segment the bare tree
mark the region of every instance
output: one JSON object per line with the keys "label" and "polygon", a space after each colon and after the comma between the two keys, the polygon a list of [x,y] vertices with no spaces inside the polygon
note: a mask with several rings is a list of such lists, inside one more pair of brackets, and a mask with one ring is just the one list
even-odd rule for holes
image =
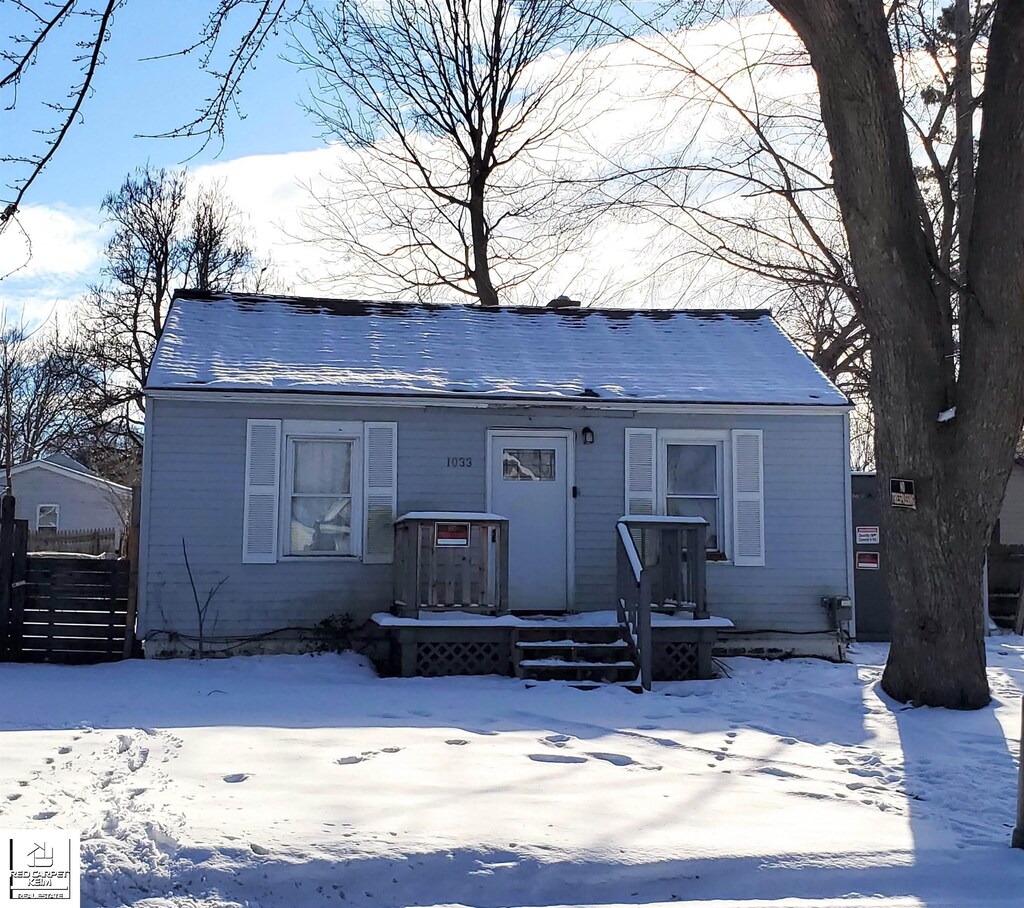
{"label": "bare tree", "polygon": [[[669,4],[671,25],[702,25],[731,14],[733,27],[718,32],[729,37],[712,60],[693,60],[686,42],[690,32],[665,33],[663,23],[643,17],[642,10],[630,6],[631,17],[605,23],[644,47],[657,66],[683,78],[674,88],[673,105],[659,132],[673,138],[652,154],[632,143],[597,184],[607,204],[655,218],[684,241],[667,263],[704,271],[705,283],[769,303],[789,331],[825,373],[858,403],[865,402],[870,368],[870,337],[859,313],[857,283],[834,190],[825,133],[813,84],[806,77],[806,50],[772,18],[739,16],[766,5],[743,2]],[[978,0],[956,0],[962,18],[956,30],[952,14],[925,0],[892,4],[888,24],[896,56],[902,105],[910,131],[920,191],[919,206],[935,257],[947,272],[957,268],[966,182],[960,162],[966,148],[967,171],[971,169],[974,104],[970,99],[971,57],[983,44],[992,4]]]}
{"label": "bare tree", "polygon": [[175,288],[187,287],[200,290],[262,290],[267,283],[268,265],[255,257],[239,211],[216,183],[191,196],[186,173],[143,168],[128,177],[120,188],[106,197],[102,208],[115,229],[106,247],[105,283],[91,289],[84,318],[93,338],[92,356],[103,377],[101,419],[97,434],[126,438],[140,448],[144,401],[142,392]]}
{"label": "bare tree", "polygon": [[478,297],[484,306],[497,306],[501,296],[556,260],[579,233],[580,220],[565,217],[555,144],[565,131],[579,124],[585,105],[584,50],[597,40],[596,19],[581,16],[564,0],[390,0],[371,5],[355,0],[343,0],[329,11],[308,8],[294,34],[297,62],[314,73],[319,87],[309,106],[328,134],[358,154],[342,156],[342,176],[329,194],[320,197],[307,222],[319,242],[349,261],[363,279],[378,278],[386,288],[404,287],[423,297],[440,288]]}
{"label": "bare tree", "polygon": [[[96,73],[105,62],[105,47],[115,27],[116,12],[133,0],[7,0],[4,5],[8,34],[0,38],[0,99],[13,120],[13,128],[1,128],[0,162],[10,169],[6,194],[0,197],[0,235],[11,224],[35,181],[57,153],[70,131],[83,119],[88,100],[95,90]],[[306,0],[207,0],[209,15],[192,45],[161,54],[157,47],[150,48],[153,56],[190,56],[198,59],[198,66],[212,78],[212,93],[199,105],[194,118],[162,135],[197,137],[204,145],[223,136],[229,117],[237,111],[237,98],[242,80],[278,29],[303,9]],[[62,66],[74,74],[64,90],[49,90],[47,77]],[[32,111],[13,118],[24,94],[31,98]]]}
{"label": "bare tree", "polygon": [[[992,5],[977,159],[971,161],[974,189],[968,244],[954,273],[935,252],[930,221],[924,215],[884,3],[846,0],[771,0],[805,44],[818,83],[838,199],[858,286],[857,307],[872,340],[871,398],[874,403],[878,468],[883,477],[907,477],[917,482],[917,510],[884,509],[883,519],[890,555],[887,577],[894,597],[893,641],[882,687],[897,700],[958,708],[977,708],[988,702],[979,583],[987,544],[998,512],[1024,414],[1024,177],[1019,138],[1024,96],[1024,4],[1000,0]],[[955,297],[964,301],[955,315]]]}
{"label": "bare tree", "polygon": [[62,453],[74,456],[78,454],[83,439],[92,427],[92,406],[97,375],[86,354],[85,346],[75,333],[62,333],[58,328],[44,326],[31,333],[21,326],[5,328],[0,335],[0,437],[7,489],[12,489],[12,470],[14,466],[47,454]]}

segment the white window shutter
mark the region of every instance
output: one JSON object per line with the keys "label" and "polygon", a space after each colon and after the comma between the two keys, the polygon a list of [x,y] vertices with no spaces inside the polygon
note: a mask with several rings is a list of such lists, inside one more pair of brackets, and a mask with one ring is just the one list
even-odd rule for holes
{"label": "white window shutter", "polygon": [[281,432],[281,421],[272,419],[249,419],[247,425],[243,542],[242,563],[273,563],[277,561]]}
{"label": "white window shutter", "polygon": [[656,500],[657,477],[656,466],[656,429],[625,429],[625,515],[651,515],[657,513]]}
{"label": "white window shutter", "polygon": [[734,430],[732,434],[732,475],[734,543],[733,561],[736,566],[763,566],[765,562],[764,508],[763,483],[763,451],[762,432],[758,430]]}
{"label": "white window shutter", "polygon": [[364,500],[365,518],[363,522],[364,530],[363,563],[392,563],[394,556],[394,525],[397,503],[397,422],[365,422],[364,427]]}

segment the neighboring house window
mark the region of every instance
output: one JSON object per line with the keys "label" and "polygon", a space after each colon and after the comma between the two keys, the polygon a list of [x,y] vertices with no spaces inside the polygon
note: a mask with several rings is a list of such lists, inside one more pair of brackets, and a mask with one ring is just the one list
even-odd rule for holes
{"label": "neighboring house window", "polygon": [[55,504],[40,504],[37,509],[37,530],[48,530],[57,531],[59,528],[59,505]]}
{"label": "neighboring house window", "polygon": [[360,507],[357,482],[358,438],[327,438],[286,436],[287,458],[283,502],[288,530],[286,534],[284,554],[293,556],[354,555],[359,554],[359,540],[353,518]]}
{"label": "neighboring house window", "polygon": [[706,544],[709,553],[722,558],[728,557],[725,549],[726,531],[727,491],[725,482],[726,470],[726,438],[702,433],[665,433],[662,448],[663,475],[662,480],[665,505],[664,513],[670,516],[701,517],[708,521]]}

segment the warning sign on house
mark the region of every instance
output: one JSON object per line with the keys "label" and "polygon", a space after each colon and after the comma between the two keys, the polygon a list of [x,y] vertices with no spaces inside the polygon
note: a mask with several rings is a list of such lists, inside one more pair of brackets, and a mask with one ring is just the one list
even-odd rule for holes
{"label": "warning sign on house", "polygon": [[439,547],[464,547],[469,545],[470,527],[469,523],[435,523],[435,545]]}
{"label": "warning sign on house", "polygon": [[880,570],[880,556],[878,551],[870,551],[868,552],[856,552],[856,568],[863,570]]}
{"label": "warning sign on house", "polygon": [[915,485],[914,480],[895,478],[890,480],[890,500],[893,507],[916,509],[916,498]]}
{"label": "warning sign on house", "polygon": [[878,545],[880,541],[880,531],[878,526],[856,526],[856,545]]}

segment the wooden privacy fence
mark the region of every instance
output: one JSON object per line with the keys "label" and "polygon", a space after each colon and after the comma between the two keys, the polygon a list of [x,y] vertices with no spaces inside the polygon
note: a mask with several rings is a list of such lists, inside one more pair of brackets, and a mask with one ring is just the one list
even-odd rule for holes
{"label": "wooden privacy fence", "polygon": [[52,530],[43,530],[29,531],[28,547],[30,552],[56,552],[98,555],[116,552],[116,532],[113,528],[105,529],[56,531]]}
{"label": "wooden privacy fence", "polygon": [[90,663],[119,660],[131,654],[134,642],[134,598],[129,596],[130,562],[124,559],[107,559],[68,555],[27,554],[28,533],[26,521],[14,520],[14,500],[5,496],[0,502],[0,659],[19,661]]}

